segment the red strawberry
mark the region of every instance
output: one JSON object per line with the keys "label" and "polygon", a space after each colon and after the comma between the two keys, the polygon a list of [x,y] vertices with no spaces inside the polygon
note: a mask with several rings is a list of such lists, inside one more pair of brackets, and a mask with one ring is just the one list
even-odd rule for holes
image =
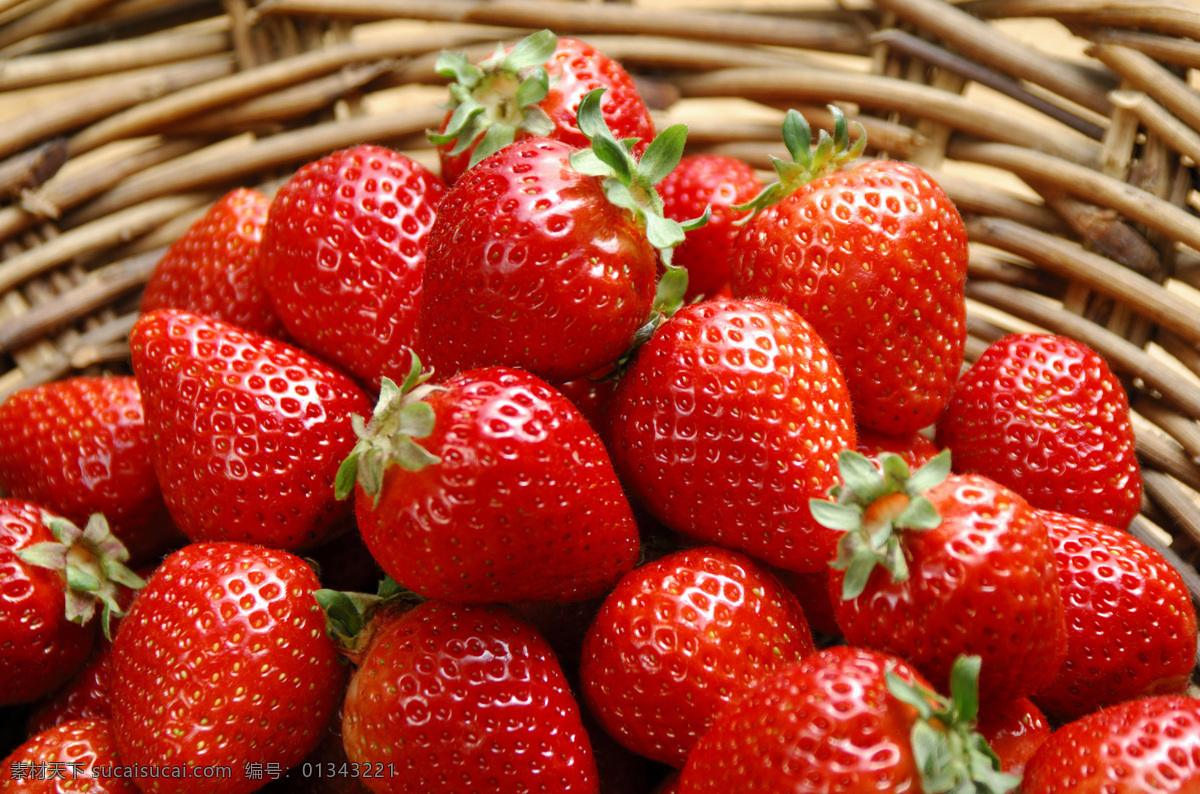
{"label": "red strawberry", "polygon": [[427,601],[408,611],[380,609],[368,625],[366,646],[356,654],[361,660],[348,689],[342,730],[347,754],[351,763],[377,765],[383,776],[363,779],[373,791],[395,794],[453,794],[478,791],[499,792],[542,791],[564,794],[597,792],[596,767],[576,703],[555,657],[543,638],[505,608]]}
{"label": "red strawberry", "polygon": [[789,111],[783,129],[784,141],[795,162],[775,161],[781,178],[755,201],[756,214],[745,225],[735,247],[731,269],[733,295],[777,300],[800,312],[826,341],[846,376],[859,425],[892,434],[904,434],[934,423],[948,399],[962,364],[966,338],[965,283],[968,256],[966,230],[956,208],[927,173],[909,164],[887,161],[868,161],[846,171],[827,171],[858,156],[866,140],[861,135],[851,148],[844,117],[833,108],[836,120],[834,138],[822,132],[815,152],[810,152],[809,126],[797,112]]}
{"label": "red strawberry", "polygon": [[686,131],[681,124],[666,130],[652,143],[639,163],[603,125],[600,91],[589,94],[580,105],[579,124],[593,141],[593,149],[580,149],[560,141],[533,139],[512,144],[482,161],[452,187],[442,205],[430,235],[421,312],[422,345],[432,367],[442,378],[475,367],[502,365],[525,369],[553,383],[590,374],[616,360],[632,346],[636,332],[651,318],[660,249],[666,262],[671,248],[685,238],[681,225],[661,217],[662,202],[653,188],[679,161]]}
{"label": "red strawberry", "polygon": [[1028,761],[1051,734],[1050,724],[1040,709],[1029,698],[1018,698],[1009,701],[987,704],[977,718],[976,729],[984,738],[1000,760],[1002,771],[1020,778]]}
{"label": "red strawberry", "polygon": [[818,570],[832,558],[837,535],[813,521],[804,497],[823,495],[836,479],[836,456],[841,449],[854,446],[856,437],[849,399],[835,360],[810,325],[792,310],[766,301],[730,301],[699,302],[682,308],[641,347],[610,401],[608,436],[614,463],[627,488],[667,527],[702,542],[734,548],[781,567],[802,571]]}
{"label": "red strawberry", "polygon": [[1038,515],[1020,496],[981,476],[948,474],[951,462],[946,452],[912,474],[898,456],[884,456],[882,471],[857,452],[845,451],[839,458],[840,485],[830,491],[836,502],[813,500],[812,511],[825,525],[844,532],[829,583],[838,622],[848,643],[875,648],[903,657],[931,681],[945,681],[957,657],[966,653],[981,657],[980,698],[997,701],[1034,694],[1053,679],[1066,652],[1064,609],[1055,571],[1053,549]]}
{"label": "red strawberry", "polygon": [[263,234],[260,258],[262,280],[289,334],[306,350],[345,369],[362,383],[377,385],[381,376],[400,378],[408,371],[416,342],[427,236],[446,188],[438,176],[407,156],[374,144],[341,150],[304,166],[280,188],[272,202]]}
{"label": "red strawberry", "polygon": [[1023,794],[1145,794],[1149,792],[1195,792],[1200,790],[1200,699],[1165,695],[1131,701],[1105,708],[1061,727],[1048,738],[1026,766],[1022,787]]}
{"label": "red strawberry", "polygon": [[591,711],[608,733],[630,749],[652,759],[682,768],[691,747],[722,710],[775,671],[815,651],[809,629],[798,603],[776,579],[743,554],[714,547],[678,551],[626,574],[607,598],[587,634],[583,649],[581,670],[582,692]]}
{"label": "red strawberry", "polygon": [[857,445],[856,449],[878,467],[882,469],[882,456],[886,453],[898,455],[911,470],[916,470],[936,457],[939,451],[936,445],[918,432],[914,432],[900,436],[887,435],[871,430],[860,429],[858,433]]}
{"label": "red strawberry", "polygon": [[134,377],[125,376],[73,377],[16,392],[0,406],[0,486],[14,498],[31,501],[82,526],[93,512],[103,514],[136,563],[159,556],[181,539],[167,512],[150,457],[150,434],[145,425],[141,396]]}
{"label": "red strawberry", "polygon": [[976,710],[972,675],[979,670],[968,660],[955,666],[954,700],[936,696],[927,682],[900,658],[851,646],[838,646],[818,652],[764,680],[755,690],[726,710],[691,752],[678,785],[679,794],[720,793],[749,794],[863,792],[972,791],[986,794],[1010,791],[1017,780],[999,772],[999,761],[971,726]]}
{"label": "red strawberry", "polygon": [[335,499],[333,486],[338,467],[355,442],[350,415],[367,411],[369,403],[359,387],[343,374],[294,347],[200,315],[172,310],[162,310],[140,317],[131,334],[132,361],[152,439],[152,457],[165,501],[177,525],[191,541],[241,540],[296,550],[311,547],[346,525],[350,510]]}
{"label": "red strawberry", "polygon": [[437,387],[421,386],[416,367],[401,388],[387,380],[374,416],[338,477],[339,496],[355,491],[355,508],[362,537],[381,568],[403,586],[424,596],[460,602],[503,602],[527,600],[576,601],[602,595],[636,563],[639,540],[633,516],[599,437],[567,399],[532,374],[508,368],[489,368],[461,373]]}
{"label": "red strawberry", "polygon": [[0,680],[6,684],[0,692],[0,705],[34,702],[67,682],[88,658],[96,636],[96,624],[89,624],[98,605],[103,609],[99,624],[107,635],[111,619],[124,613],[117,601],[121,588],[139,588],[143,582],[123,565],[128,553],[110,533],[102,515],[94,515],[83,530],[31,503],[0,498],[0,576],[4,596],[0,601]]}
{"label": "red strawberry", "polygon": [[702,297],[714,298],[729,285],[731,258],[735,240],[740,230],[736,222],[748,215],[748,210],[734,209],[752,201],[764,187],[756,171],[746,162],[731,156],[715,154],[684,155],[677,167],[656,186],[663,199],[665,216],[681,222],[700,216],[709,208],[711,215],[706,225],[689,233],[674,255],[674,264],[688,271],[688,287],[684,299],[689,302]]}
{"label": "red strawberry", "polygon": [[638,139],[642,149],[655,135],[653,120],[631,77],[617,62],[583,42],[569,38],[558,39],[547,29],[528,36],[506,51],[501,49],[480,65],[470,64],[461,53],[443,53],[437,64],[438,73],[455,81],[448,87],[453,103],[439,133],[428,136],[437,145],[444,180],[452,185],[466,170],[510,143],[535,137],[555,139],[575,148],[588,147],[588,137],[577,122],[577,111],[584,96],[597,89],[605,89],[608,97],[601,108],[605,121],[618,139]]}
{"label": "red strawberry", "polygon": [[35,735],[12,752],[0,766],[0,791],[19,791],[31,794],[64,794],[68,792],[88,792],[92,794],[140,794],[133,782],[120,775],[123,764],[117,753],[111,724],[105,720],[73,720]]}
{"label": "red strawberry", "polygon": [[1053,682],[1034,696],[1041,709],[1061,720],[1070,720],[1120,701],[1158,694],[1184,694],[1194,667],[1197,644],[1197,615],[1183,577],[1158,552],[1124,531],[1087,519],[1049,511],[1037,511],[1052,540],[1068,630],[1066,659]]}
{"label": "red strawberry", "polygon": [[193,543],[173,553],[161,563],[125,617],[113,645],[113,668],[110,680],[113,720],[122,761],[143,769],[185,764],[201,767],[227,766],[233,774],[219,779],[137,776],[135,783],[146,792],[252,792],[264,784],[248,774],[248,764],[278,764],[285,770],[314,749],[333,713],[345,678],[335,645],[325,632],[325,618],[313,594],[319,586],[314,572],[303,560],[285,551],[239,543]]}
{"label": "red strawberry", "polygon": [[253,332],[269,336],[279,336],[284,329],[260,277],[259,251],[270,200],[259,191],[248,188],[237,188],[226,194],[169,247],[147,282],[140,307],[143,313],[166,308],[182,309],[211,316]]}
{"label": "red strawberry", "polygon": [[1082,343],[1066,337],[1039,333],[1010,334],[994,342],[962,377],[944,414],[937,423],[937,443],[952,450],[956,471],[979,473],[1003,484],[1024,496],[1035,507],[1082,516],[1125,530],[1141,507],[1142,485],[1126,393],[1101,356]]}

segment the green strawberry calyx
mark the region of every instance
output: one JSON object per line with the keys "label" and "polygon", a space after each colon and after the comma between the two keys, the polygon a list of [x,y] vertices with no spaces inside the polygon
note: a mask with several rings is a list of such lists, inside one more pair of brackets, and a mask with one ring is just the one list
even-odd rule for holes
{"label": "green strawberry calyx", "polygon": [[313,597],[326,615],[326,632],[337,646],[342,655],[357,665],[368,650],[378,623],[375,616],[382,611],[405,611],[424,600],[418,595],[400,586],[390,577],[384,577],[376,593],[368,593],[322,589],[314,590]]}
{"label": "green strawberry calyx", "polygon": [[443,52],[434,66],[439,75],[454,79],[449,86],[452,112],[442,132],[429,132],[426,137],[437,146],[455,142],[450,154],[460,154],[473,146],[469,162],[471,166],[513,142],[518,131],[539,137],[549,136],[554,128],[553,122],[540,105],[549,92],[550,80],[544,65],[556,51],[558,39],[550,30],[542,30],[521,40],[507,54],[500,45],[492,56],[478,65],[470,63],[463,53]]}
{"label": "green strawberry calyx", "polygon": [[792,158],[792,163],[772,156],[772,164],[779,178],[750,201],[732,208],[737,211],[753,211],[736,223],[745,223],[760,211],[782,200],[803,186],[842,167],[847,163],[860,157],[866,145],[866,133],[861,124],[854,122],[858,135],[851,144],[848,124],[843,112],[834,105],[828,105],[834,120],[834,131],[832,137],[826,130],[820,130],[815,148],[812,143],[811,127],[803,115],[794,109],[787,111],[782,127],[783,142]]}
{"label": "green strawberry calyx", "polygon": [[888,689],[894,697],[916,709],[919,715],[911,730],[910,741],[916,763],[922,779],[922,790],[934,794],[945,792],[981,794],[1003,794],[1016,788],[1021,778],[1002,772],[1000,761],[983,736],[973,730],[979,709],[978,678],[981,665],[980,656],[963,656],[956,658],[950,674],[950,697],[945,697],[924,687],[907,682],[893,671],[888,671],[885,676]]}
{"label": "green strawberry calyx", "polygon": [[382,378],[380,395],[369,422],[357,415],[351,415],[352,428],[359,439],[339,468],[335,480],[335,497],[340,500],[349,497],[357,484],[378,503],[385,473],[394,464],[411,472],[439,462],[439,458],[417,443],[415,439],[425,438],[433,432],[435,419],[434,410],[423,399],[438,388],[426,382],[432,373],[423,373],[419,359],[414,354],[411,368],[403,384],[398,385],[388,377]]}
{"label": "green strawberry calyx", "polygon": [[119,539],[112,534],[107,521],[101,513],[93,513],[83,529],[65,518],[43,511],[41,518],[56,540],[33,544],[17,551],[17,556],[27,564],[60,572],[66,580],[65,597],[67,619],[81,625],[87,624],[94,616],[97,606],[102,607],[101,627],[106,638],[111,640],[111,620],[126,615],[118,602],[122,587],[138,590],[145,585],[145,581],[125,565],[129,558],[129,552]]}
{"label": "green strawberry calyx", "polygon": [[845,573],[842,596],[847,601],[862,593],[872,572],[878,565],[891,573],[893,582],[901,582],[908,578],[909,572],[900,531],[921,531],[936,528],[942,520],[935,507],[923,494],[946,479],[950,472],[950,452],[944,450],[915,472],[911,472],[902,457],[888,452],[880,456],[881,469],[856,450],[843,450],[838,457],[840,483],[830,488],[829,499],[811,498],[809,505],[814,519],[823,526],[843,533],[838,545],[838,554],[830,566]]}

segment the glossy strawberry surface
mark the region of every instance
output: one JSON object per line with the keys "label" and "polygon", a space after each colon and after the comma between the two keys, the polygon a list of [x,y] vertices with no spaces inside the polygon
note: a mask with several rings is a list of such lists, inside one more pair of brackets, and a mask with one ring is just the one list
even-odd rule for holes
{"label": "glossy strawberry surface", "polygon": [[836,457],[843,448],[855,446],[856,434],[848,393],[833,355],[808,323],[794,311],[766,301],[707,301],[686,306],[661,326],[640,349],[609,404],[608,439],[614,462],[625,486],[663,525],[702,542],[733,548],[782,567],[803,571],[817,570],[831,561],[837,535],[813,521],[807,502],[808,497],[822,497],[837,478]]}
{"label": "glossy strawberry surface", "polygon": [[[548,93],[537,105],[548,116],[552,126],[547,137],[582,149],[590,145],[587,137],[580,131],[577,121],[578,106],[583,97],[591,91],[600,88],[606,89],[602,110],[605,120],[617,139],[637,138],[642,148],[654,138],[655,130],[653,120],[637,86],[621,64],[583,41],[567,37],[560,37],[552,55],[544,65],[550,80]],[[437,145],[442,176],[449,185],[455,183],[467,168],[474,146],[470,146],[459,153],[452,153],[455,142]],[[530,133],[518,129],[515,141],[530,139]],[[488,88],[492,91],[503,92],[503,88]]]}
{"label": "glossy strawberry surface", "polygon": [[908,681],[929,685],[903,661],[883,653],[847,646],[838,646],[818,652],[764,680],[755,690],[726,711],[699,741],[684,767],[678,788],[679,794],[804,792],[814,794],[841,792],[920,792],[920,776],[910,744],[910,733],[917,716],[916,709],[898,700],[887,689],[885,675],[891,669]]}
{"label": "glossy strawberry surface", "polygon": [[1131,701],[1102,709],[1059,728],[1043,744],[1027,765],[1021,789],[1024,794],[1082,794],[1096,792],[1107,794],[1143,794],[1149,792],[1194,792],[1200,789],[1200,699],[1164,695]]}
{"label": "glossy strawberry surface", "polygon": [[1007,701],[987,703],[978,716],[977,729],[998,757],[1004,772],[1021,777],[1027,763],[1051,734],[1052,728],[1048,719],[1035,703],[1028,698],[1023,697]]}
{"label": "glossy strawberry surface", "polygon": [[1197,613],[1182,577],[1158,552],[1130,534],[1098,522],[1051,511],[1038,511],[1052,541],[1065,611],[1068,649],[1063,665],[1051,685],[1035,694],[1037,705],[1060,720],[1074,719],[1115,702],[1158,694],[1185,694],[1194,667],[1197,644]]}
{"label": "glossy strawberry surface", "polygon": [[439,177],[410,157],[380,146],[366,144],[339,151],[305,165],[278,190],[271,204],[263,234],[260,257],[263,282],[288,333],[306,350],[343,368],[362,383],[377,385],[381,376],[404,379],[415,347],[427,237],[446,187]]}
{"label": "glossy strawberry surface", "polygon": [[32,503],[11,499],[0,499],[0,682],[0,705],[34,702],[63,684],[83,665],[91,650],[96,634],[95,625],[81,625],[66,619],[66,580],[61,572],[25,563],[16,553],[38,543],[51,542],[55,539],[43,520],[43,508]]}
{"label": "glossy strawberry surface", "polygon": [[17,791],[29,794],[65,794],[72,792],[95,794],[139,794],[140,790],[127,776],[119,776],[124,766],[117,752],[111,723],[106,720],[73,720],[39,733],[14,750],[0,765],[0,791]]}
{"label": "glossy strawberry surface", "polygon": [[814,179],[774,205],[763,209],[745,226],[735,248],[731,278],[733,295],[777,300],[800,312],[826,341],[844,371],[860,425],[893,435],[913,431],[931,424],[940,414],[959,374],[966,338],[966,308],[964,290],[967,267],[967,235],[958,211],[928,174],[913,165],[890,161],[872,161]]}
{"label": "glossy strawberry surface", "polygon": [[439,378],[476,367],[502,365],[525,369],[549,381],[564,381],[592,373],[627,351],[638,328],[648,320],[654,295],[658,255],[629,211],[610,203],[598,177],[584,176],[568,164],[573,147],[556,141],[535,139],[510,145],[478,164],[451,188],[430,233],[421,316],[422,347]]}
{"label": "glossy strawberry surface", "polygon": [[632,513],[599,436],[565,397],[534,375],[510,368],[498,367],[466,371],[442,384],[425,398],[435,414],[433,433],[415,441],[441,460],[414,472],[394,465],[385,473],[378,503],[359,487],[355,500],[359,528],[375,559],[397,582],[427,597],[466,602],[538,600],[578,601],[603,594],[637,561],[639,541]]}
{"label": "glossy strawberry surface", "polygon": [[1141,508],[1142,483],[1126,393],[1102,357],[1090,348],[1071,338],[1048,334],[1010,334],[992,343],[959,381],[945,413],[937,423],[937,443],[953,451],[955,471],[981,473],[1021,493],[1034,507],[1078,515],[1125,529]]}
{"label": "glossy strawberry surface", "polygon": [[815,651],[809,628],[798,603],[781,583],[745,555],[712,546],[675,552],[626,574],[606,599],[587,634],[583,648],[581,671],[582,693],[590,709],[607,731],[629,748],[655,760],[682,768],[694,743],[723,710],[781,667],[794,663]]}
{"label": "glossy strawberry surface", "polygon": [[372,791],[393,794],[457,794],[471,791],[597,793],[596,766],[576,703],[555,657],[543,638],[503,607],[458,605],[430,600],[404,613],[383,615],[347,692],[342,732],[351,762],[384,762],[388,776],[362,780]]}
{"label": "glossy strawberry surface", "polygon": [[876,648],[901,656],[939,687],[945,687],[954,661],[960,654],[976,654],[983,660],[979,680],[979,698],[1001,700],[1035,694],[1053,679],[1066,652],[1066,627],[1050,539],[1036,512],[1019,495],[978,475],[952,475],[924,493],[942,519],[937,527],[925,530],[903,530],[902,544],[908,568],[907,577],[897,583],[883,567],[873,570],[862,594],[848,600],[842,598],[845,571],[834,570],[830,579],[831,597],[843,635],[852,644]]}
{"label": "glossy strawberry surface", "polygon": [[304,561],[287,552],[247,543],[192,543],[164,559],[123,620],[113,646],[113,667],[110,682],[113,720],[120,756],[126,764],[163,767],[183,764],[230,767],[231,774],[220,780],[194,775],[180,779],[139,775],[137,785],[146,792],[251,792],[264,784],[247,773],[247,763],[293,766],[315,747],[335,709],[345,676],[334,643],[325,633],[325,617],[312,594],[319,586],[315,573]]}
{"label": "glossy strawberry surface", "polygon": [[262,335],[279,336],[284,329],[262,282],[259,263],[259,251],[270,200],[256,189],[236,188],[223,196],[198,220],[170,246],[158,263],[146,284],[140,306],[142,313],[164,308],[182,309],[208,315]]}
{"label": "glossy strawberry surface", "polygon": [[140,391],[133,376],[74,377],[15,392],[0,407],[0,484],[12,497],[32,501],[83,526],[93,512],[103,513],[115,535],[125,544],[135,564],[161,554],[180,540],[165,507],[150,455],[150,432],[146,427]]}
{"label": "glossy strawberry surface", "polygon": [[731,258],[735,240],[741,229],[737,222],[750,214],[748,210],[737,211],[734,207],[750,202],[764,187],[753,167],[744,161],[728,155],[712,154],[695,154],[683,157],[675,169],[656,186],[663,199],[665,216],[682,222],[699,217],[708,209],[711,214],[705,225],[688,233],[687,238],[675,251],[673,263],[688,270],[688,288],[684,299],[690,301],[700,297],[712,298],[729,286]]}
{"label": "glossy strawberry surface", "polygon": [[350,518],[349,508],[335,499],[333,485],[338,466],[355,442],[350,414],[369,414],[369,405],[361,389],[345,375],[293,346],[199,315],[162,309],[140,318],[131,335],[132,359],[151,439],[152,458],[165,501],[179,529],[193,541],[241,540],[291,549],[309,548],[343,527]]}

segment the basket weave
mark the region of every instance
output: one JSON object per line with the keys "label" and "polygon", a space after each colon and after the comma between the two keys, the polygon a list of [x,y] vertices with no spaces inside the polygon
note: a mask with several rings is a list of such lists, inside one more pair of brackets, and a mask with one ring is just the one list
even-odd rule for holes
{"label": "basket weave", "polygon": [[[1003,332],[1033,327],[1073,336],[1102,353],[1130,390],[1145,480],[1146,505],[1131,530],[1177,562],[1194,596],[1200,596],[1200,321],[1200,197],[1200,91],[1190,69],[1200,73],[1200,7],[1185,0],[875,0],[764,0],[759,4],[652,0],[632,4],[533,0],[196,0],[0,0],[0,401],[15,390],[77,373],[127,369],[127,342],[142,286],[164,248],[222,193],[239,184],[270,191],[300,165],[336,149],[367,141],[393,146],[430,165],[437,164],[423,133],[442,119],[445,90],[432,65],[440,49],[459,49],[482,59],[501,41],[541,28],[586,39],[631,70],[661,122],[687,121],[690,150],[734,153],[765,169],[772,154],[785,156],[778,130],[783,108],[796,107],[819,127],[830,119],[824,105],[836,103],[868,130],[869,154],[911,160],[933,172],[963,213],[972,242],[969,359]],[[1029,29],[1050,46],[1028,44]]]}

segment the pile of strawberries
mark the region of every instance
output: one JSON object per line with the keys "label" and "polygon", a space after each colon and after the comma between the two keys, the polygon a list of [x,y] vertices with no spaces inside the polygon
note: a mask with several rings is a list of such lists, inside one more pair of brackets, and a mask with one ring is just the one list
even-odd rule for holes
{"label": "pile of strawberries", "polygon": [[1196,611],[1177,571],[1126,531],[1142,501],[1126,393],[1101,357],[1073,339],[1037,333],[1006,335],[965,368],[967,240],[960,214],[929,175],[908,163],[859,160],[866,139],[838,113],[831,135],[789,111],[781,133],[790,155],[767,186],[747,164],[725,156],[684,155],[685,127],[659,131],[622,66],[583,43],[542,31],[478,64],[444,55],[452,107],[436,133],[442,174],[376,144],[339,151],[303,167],[270,198],[247,188],[228,193],[169,250],[149,282],[131,339],[132,375],[77,378],[14,394],[0,412],[0,707],[24,731],[0,770],[0,791],[183,792],[723,792],[1190,792],[1200,785],[1200,700],[1187,695],[1197,647]]}

